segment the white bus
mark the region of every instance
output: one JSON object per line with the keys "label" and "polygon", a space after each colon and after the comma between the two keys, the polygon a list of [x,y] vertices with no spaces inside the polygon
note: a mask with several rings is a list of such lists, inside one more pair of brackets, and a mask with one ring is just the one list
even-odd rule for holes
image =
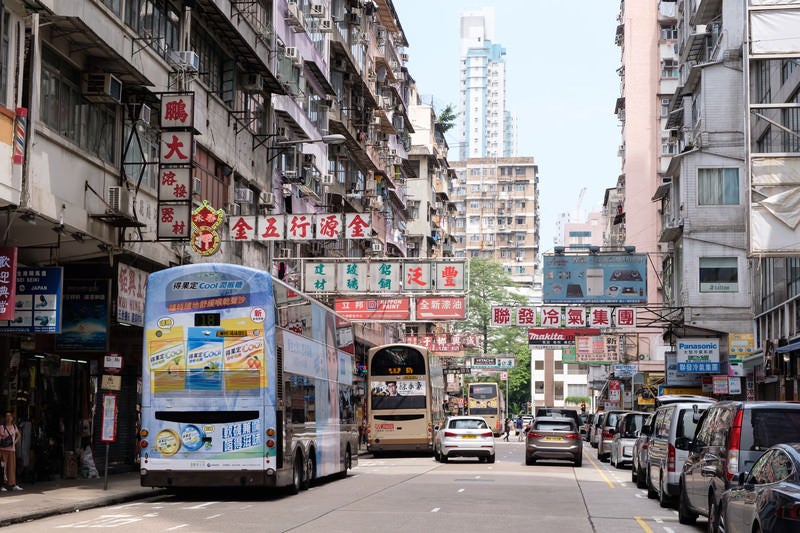
{"label": "white bus", "polygon": [[357,460],[358,433],[353,402],[354,340],[351,323],[321,304],[259,270],[234,265],[205,263],[174,267],[149,275],[146,295],[143,367],[142,422],[140,433],[140,473],[142,486],[179,487],[249,486],[288,487],[294,492],[309,487],[315,478],[333,475],[344,477]]}

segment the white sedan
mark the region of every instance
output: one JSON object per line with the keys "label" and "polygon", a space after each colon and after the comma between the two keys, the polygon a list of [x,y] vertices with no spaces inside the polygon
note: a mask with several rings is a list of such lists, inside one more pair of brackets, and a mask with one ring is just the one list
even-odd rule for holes
{"label": "white sedan", "polygon": [[454,457],[478,457],[479,462],[495,463],[495,448],[493,432],[483,417],[477,416],[453,416],[448,418],[442,426],[434,428],[435,432],[434,443],[434,456],[437,461],[445,462]]}

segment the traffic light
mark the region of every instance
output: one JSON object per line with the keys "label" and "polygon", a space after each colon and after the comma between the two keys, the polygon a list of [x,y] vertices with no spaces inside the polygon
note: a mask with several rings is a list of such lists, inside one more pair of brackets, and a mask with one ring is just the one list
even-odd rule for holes
{"label": "traffic light", "polygon": [[586,403],[582,401],[580,406],[582,411],[585,412],[586,410]]}

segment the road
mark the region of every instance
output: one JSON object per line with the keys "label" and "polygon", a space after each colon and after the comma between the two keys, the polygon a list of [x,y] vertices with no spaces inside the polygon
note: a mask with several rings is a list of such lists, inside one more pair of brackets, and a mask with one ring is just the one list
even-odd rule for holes
{"label": "road", "polygon": [[523,442],[502,442],[498,438],[496,464],[479,463],[474,459],[453,460],[443,465],[425,456],[373,458],[369,455],[361,457],[360,463],[345,480],[322,481],[307,491],[294,496],[254,490],[202,490],[175,494],[50,518],[4,528],[9,531],[44,531],[101,528],[124,532],[266,532],[326,533],[386,531],[422,533],[430,531],[449,532],[535,531],[621,533],[676,533],[704,531],[706,524],[701,518],[695,526],[679,525],[676,510],[662,508],[631,482],[629,469],[618,470],[598,461],[594,449],[585,447],[583,467],[577,468],[566,462],[539,462],[534,466],[525,466]]}

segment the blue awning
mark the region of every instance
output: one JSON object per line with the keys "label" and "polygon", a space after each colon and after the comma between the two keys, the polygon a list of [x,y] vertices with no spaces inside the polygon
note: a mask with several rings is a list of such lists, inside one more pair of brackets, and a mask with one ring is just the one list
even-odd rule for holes
{"label": "blue awning", "polygon": [[784,353],[793,351],[800,350],[800,340],[795,340],[787,345],[779,347],[775,349],[775,353]]}

